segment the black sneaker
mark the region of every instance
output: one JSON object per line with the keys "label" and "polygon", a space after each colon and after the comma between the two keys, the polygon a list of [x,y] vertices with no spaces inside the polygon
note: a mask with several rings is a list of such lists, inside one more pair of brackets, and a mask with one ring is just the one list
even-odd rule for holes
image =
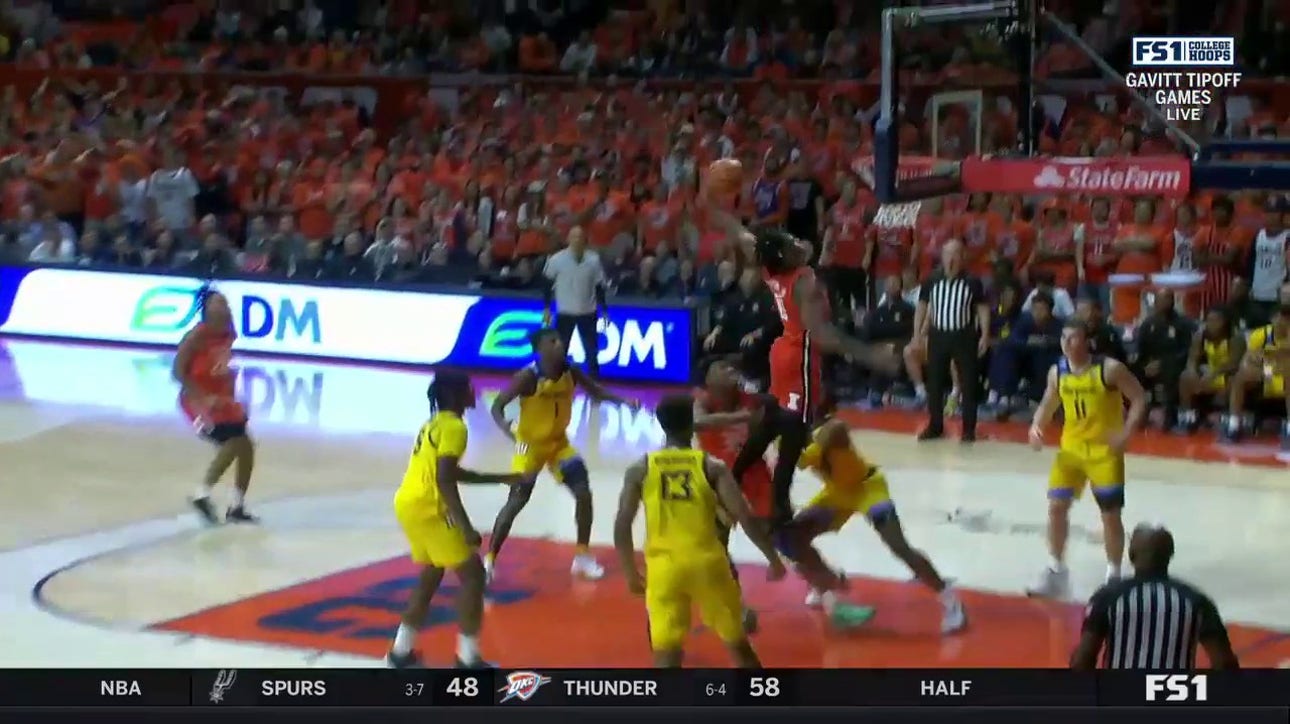
{"label": "black sneaker", "polygon": [[228,509],[225,516],[225,520],[230,523],[255,524],[259,522],[259,519],[245,510],[244,506],[236,506]]}
{"label": "black sneaker", "polygon": [[195,498],[190,501],[192,506],[202,518],[204,523],[211,525],[217,525],[221,522],[209,497],[204,496],[199,498]]}
{"label": "black sneaker", "polygon": [[965,444],[970,444],[975,443],[977,439],[975,431],[970,431],[961,433],[960,438],[960,443]]}
{"label": "black sneaker", "polygon": [[416,650],[412,650],[402,655],[397,654],[392,651],[388,652],[385,658],[385,662],[389,668],[398,669],[419,668],[423,668],[420,654]]}
{"label": "black sneaker", "polygon": [[919,441],[930,441],[942,439],[945,435],[943,428],[939,428],[927,427],[918,433],[916,439]]}
{"label": "black sneaker", "polygon": [[454,668],[470,670],[490,670],[498,668],[494,663],[488,662],[480,658],[470,662],[465,662],[459,658],[455,660]]}

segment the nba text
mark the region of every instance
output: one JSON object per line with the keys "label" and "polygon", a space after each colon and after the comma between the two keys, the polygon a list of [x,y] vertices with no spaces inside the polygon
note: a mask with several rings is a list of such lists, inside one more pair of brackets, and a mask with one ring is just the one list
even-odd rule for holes
{"label": "nba text", "polygon": [[1208,700],[1208,676],[1203,674],[1192,675],[1180,674],[1171,675],[1146,675],[1146,701],[1184,702],[1191,701],[1203,702]]}
{"label": "nba text", "polygon": [[142,697],[142,690],[137,680],[102,680],[100,683],[100,696],[121,697],[125,696],[134,697]]}
{"label": "nba text", "polygon": [[920,695],[926,697],[958,697],[967,696],[972,686],[972,680],[922,680],[920,684]]}
{"label": "nba text", "polygon": [[648,680],[568,680],[564,682],[567,695],[571,697],[612,697],[621,698],[625,697],[640,698],[656,697],[658,693],[658,682]]}

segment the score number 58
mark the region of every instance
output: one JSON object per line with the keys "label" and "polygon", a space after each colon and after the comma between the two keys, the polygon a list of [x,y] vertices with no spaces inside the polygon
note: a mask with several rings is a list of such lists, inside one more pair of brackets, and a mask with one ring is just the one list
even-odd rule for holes
{"label": "score number 58", "polygon": [[750,677],[748,687],[748,692],[751,697],[762,698],[771,698],[778,697],[781,693],[781,688],[780,683],[777,677]]}

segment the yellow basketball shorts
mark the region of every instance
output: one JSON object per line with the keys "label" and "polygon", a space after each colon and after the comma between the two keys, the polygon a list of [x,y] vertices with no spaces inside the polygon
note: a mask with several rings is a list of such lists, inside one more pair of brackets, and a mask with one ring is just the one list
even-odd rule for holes
{"label": "yellow basketball shorts", "polygon": [[883,516],[894,512],[894,503],[890,496],[888,482],[882,472],[875,471],[857,487],[850,489],[828,484],[808,502],[803,511],[804,515],[829,515],[829,530],[836,531],[840,529],[855,515],[863,515],[872,522],[878,522]]}
{"label": "yellow basketball shorts", "polygon": [[427,565],[445,569],[456,569],[477,553],[476,549],[467,543],[460,529],[436,509],[421,504],[405,502],[396,500],[394,508],[396,516],[408,542],[412,561],[420,565]]}
{"label": "yellow basketball shorts", "polygon": [[661,554],[646,557],[645,592],[651,647],[658,651],[673,651],[681,648],[691,628],[692,609],[697,608],[703,624],[727,644],[735,644],[745,639],[741,590],[732,572],[726,552],[717,546],[713,551],[679,557]]}
{"label": "yellow basketball shorts", "polygon": [[1051,499],[1074,500],[1081,497],[1086,487],[1091,487],[1100,504],[1114,502],[1117,498],[1122,505],[1125,480],[1125,460],[1123,454],[1112,451],[1109,446],[1099,443],[1076,443],[1064,445],[1059,449],[1050,471],[1047,496]]}
{"label": "yellow basketball shorts", "polygon": [[544,468],[548,470],[558,482],[563,483],[565,467],[581,457],[577,450],[571,446],[566,437],[550,442],[533,444],[517,441],[512,461],[512,472],[531,474],[535,474]]}

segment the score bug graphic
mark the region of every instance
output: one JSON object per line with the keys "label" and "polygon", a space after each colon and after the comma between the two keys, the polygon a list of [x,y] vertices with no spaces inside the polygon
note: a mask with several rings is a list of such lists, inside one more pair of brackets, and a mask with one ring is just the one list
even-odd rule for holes
{"label": "score bug graphic", "polygon": [[498,690],[505,694],[499,703],[504,703],[513,699],[517,699],[523,702],[529,701],[543,685],[550,683],[552,679],[536,672],[526,671],[516,671],[507,675],[507,685]]}

